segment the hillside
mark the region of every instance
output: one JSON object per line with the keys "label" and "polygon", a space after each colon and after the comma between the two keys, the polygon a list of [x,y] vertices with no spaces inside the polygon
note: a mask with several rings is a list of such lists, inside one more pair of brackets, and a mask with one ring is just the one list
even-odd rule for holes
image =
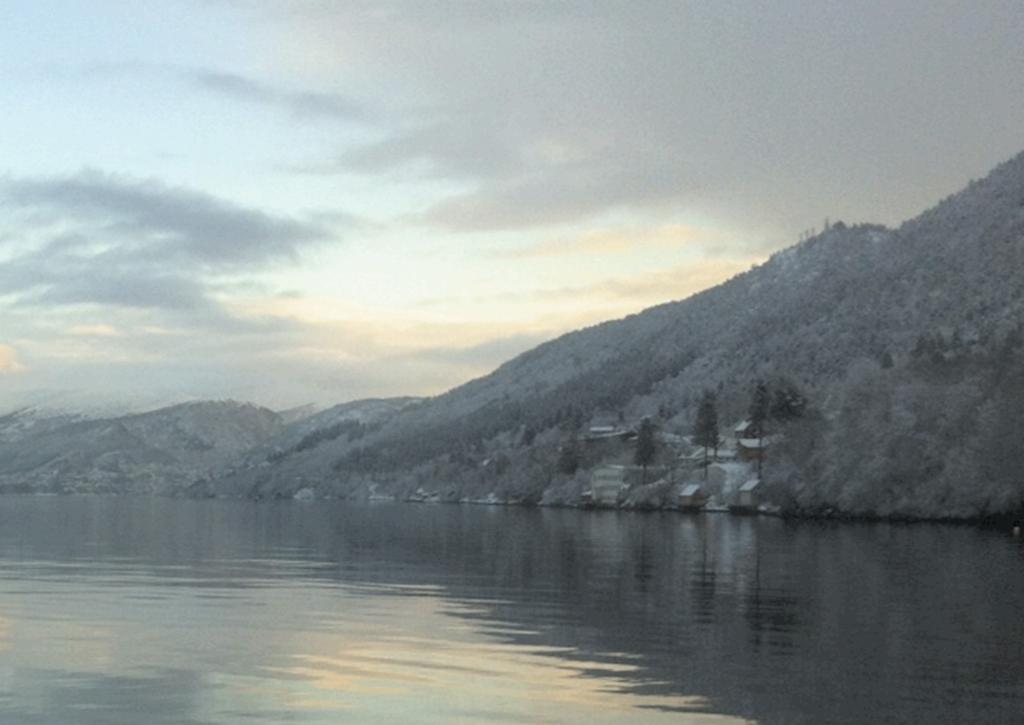
{"label": "hillside", "polygon": [[[815,435],[824,440],[843,425],[842,409],[851,385],[850,366],[861,380],[865,369],[891,363],[890,384],[898,388],[918,384],[930,377],[912,354],[923,337],[965,345],[957,380],[946,380],[940,390],[961,386],[980,389],[1008,371],[995,358],[1012,341],[1024,308],[1020,276],[1024,268],[1024,154],[898,228],[837,223],[819,235],[773,256],[768,262],[698,295],[560,337],[509,361],[492,374],[415,405],[357,438],[337,437],[256,469],[243,470],[201,489],[206,494],[288,495],[301,487],[313,487],[320,496],[353,496],[381,490],[404,494],[426,484],[451,498],[497,492],[504,498],[535,500],[570,482],[555,469],[558,446],[594,416],[615,415],[632,422],[653,415],[663,430],[688,434],[701,390],[717,390],[723,422],[743,417],[754,380],[789,379],[805,393],[816,415]],[[811,460],[791,451],[787,456],[787,481],[775,482],[794,506],[889,515],[974,515],[1013,505],[1011,482],[999,483],[1008,493],[981,501],[961,500],[947,512],[942,501],[919,507],[920,498],[901,502],[895,494],[885,506],[849,500],[839,493],[817,498],[784,491]],[[867,453],[881,456],[875,473],[862,469],[860,476],[879,476],[899,459],[900,451],[879,455],[877,445]],[[972,405],[985,403],[990,391],[962,399]],[[819,460],[817,473],[831,478]]]}
{"label": "hillside", "polygon": [[234,460],[283,428],[278,414],[253,405],[226,401],[188,403],[145,413],[112,418],[75,420],[62,416],[54,418],[24,410],[0,418],[0,492],[172,493]]}

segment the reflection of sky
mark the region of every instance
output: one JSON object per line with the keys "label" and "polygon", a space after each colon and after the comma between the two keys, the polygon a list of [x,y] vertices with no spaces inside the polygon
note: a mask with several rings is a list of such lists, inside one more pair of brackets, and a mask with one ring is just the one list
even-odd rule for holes
{"label": "reflection of sky", "polygon": [[[345,714],[361,721],[469,721],[506,716],[513,721],[592,721],[712,719],[716,713],[765,723],[932,722],[1012,722],[1024,700],[1021,548],[1011,539],[964,527],[827,524],[756,518],[485,507],[168,501],[160,499],[0,497],[0,722],[119,722],[113,714],[145,708],[153,722],[244,722],[250,714],[274,722],[334,722]],[[93,720],[69,717],[77,706],[87,707]]]}
{"label": "reflection of sky", "polygon": [[[490,719],[529,722],[620,722],[624,719],[678,721],[678,712],[702,709],[707,704],[697,698],[632,693],[630,677],[638,668],[624,656],[621,662],[587,661],[569,648],[511,643],[482,633],[468,616],[467,605],[452,603],[434,588],[328,586],[314,580],[246,579],[221,589],[167,572],[153,576],[125,567],[109,572],[103,566],[56,570],[46,561],[3,567],[8,586],[0,602],[6,613],[2,629],[0,712],[21,722],[125,722],[144,714],[149,722],[337,722],[340,713],[368,722],[468,722]],[[730,718],[694,714],[692,722],[733,722]]]}

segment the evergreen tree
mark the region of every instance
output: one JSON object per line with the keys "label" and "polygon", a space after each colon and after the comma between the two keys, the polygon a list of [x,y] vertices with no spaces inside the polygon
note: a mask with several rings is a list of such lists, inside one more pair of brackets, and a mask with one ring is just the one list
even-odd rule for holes
{"label": "evergreen tree", "polygon": [[771,397],[771,404],[769,412],[771,418],[784,423],[794,420],[803,416],[806,409],[807,399],[792,382],[784,379],[775,385]]}
{"label": "evergreen tree", "polygon": [[579,442],[575,436],[571,436],[567,440],[561,447],[557,464],[560,472],[567,475],[571,475],[575,474],[580,464],[580,456]]}
{"label": "evergreen tree", "polygon": [[693,441],[704,448],[704,477],[706,482],[708,474],[708,448],[717,448],[719,444],[719,433],[715,393],[707,389],[703,394],[697,412],[694,428]]}
{"label": "evergreen tree", "polygon": [[766,422],[770,412],[770,394],[767,386],[764,381],[759,380],[756,384],[752,397],[748,415],[758,439],[758,452],[757,456],[758,466],[758,479],[762,477],[762,467],[764,454],[763,443]]}
{"label": "evergreen tree", "polygon": [[642,479],[642,483],[646,484],[646,470],[648,465],[654,461],[657,451],[654,425],[649,419],[645,418],[642,422],[639,428],[634,460],[636,464],[641,466],[643,470]]}
{"label": "evergreen tree", "polygon": [[762,438],[764,433],[764,425],[769,416],[770,410],[770,395],[766,382],[758,380],[755,386],[748,411],[748,416],[754,431],[759,438]]}

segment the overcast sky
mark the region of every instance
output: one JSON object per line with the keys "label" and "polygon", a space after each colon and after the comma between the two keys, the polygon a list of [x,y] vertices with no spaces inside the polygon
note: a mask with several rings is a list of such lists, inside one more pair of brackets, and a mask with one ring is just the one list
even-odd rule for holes
{"label": "overcast sky", "polygon": [[758,263],[826,218],[898,224],[1024,148],[1024,5],[1020,1],[556,2],[237,0],[5,0],[0,13],[0,408],[28,400],[73,400],[67,393],[164,402],[201,397],[235,397],[279,407],[313,401],[326,404],[367,396],[435,393],[488,371],[522,350],[565,331],[688,295]]}

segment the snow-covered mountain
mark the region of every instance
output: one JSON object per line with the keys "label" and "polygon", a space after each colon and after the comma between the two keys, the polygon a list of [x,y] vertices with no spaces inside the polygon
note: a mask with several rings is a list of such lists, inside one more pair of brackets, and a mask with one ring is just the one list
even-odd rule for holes
{"label": "snow-covered mountain", "polygon": [[[655,415],[663,429],[689,433],[698,396],[705,389],[717,390],[722,420],[734,420],[744,414],[754,380],[784,377],[801,387],[821,416],[823,431],[837,417],[852,363],[884,364],[912,372],[912,352],[923,337],[967,341],[977,361],[1011,337],[1024,314],[1024,153],[899,228],[838,222],[817,236],[777,254],[762,265],[692,297],[566,335],[518,356],[487,376],[409,408],[358,438],[338,437],[214,484],[211,491],[286,496],[298,488],[314,486],[320,495],[363,495],[367,490],[407,491],[427,483],[457,496],[498,489],[513,497],[537,498],[560,481],[552,459],[565,431],[597,415],[617,414],[628,421]],[[889,505],[852,507],[858,511],[915,512],[893,497]],[[973,513],[969,505],[957,507],[956,515]],[[487,462],[505,460],[498,473]]]}
{"label": "snow-covered mountain", "polygon": [[176,493],[208,478],[267,464],[268,459],[279,463],[293,452],[309,450],[321,442],[355,434],[371,428],[418,400],[413,398],[353,401],[317,412],[313,406],[279,412],[236,401],[197,401],[165,407],[144,413],[105,417],[69,414],[48,409],[24,408],[0,416],[0,492],[29,492]]}
{"label": "snow-covered mountain", "polygon": [[512,359],[492,373],[431,399],[360,401],[322,410],[273,411],[237,403],[195,403],[133,415],[95,419],[60,418],[23,410],[0,417],[0,490],[187,491],[193,495],[290,496],[305,488],[320,496],[406,495],[422,488],[448,498],[488,496],[535,501],[570,488],[571,477],[558,466],[559,451],[591,421],[654,419],[663,434],[689,434],[701,393],[714,390],[723,427],[745,416],[755,380],[786,381],[808,398],[807,416],[780,433],[782,442],[770,456],[765,479],[777,498],[793,509],[907,516],[975,516],[1012,510],[1023,501],[1021,448],[1013,439],[1024,427],[1024,166],[1023,153],[899,228],[837,222],[817,236],[776,254],[762,265],[692,297],[562,336]]}
{"label": "snow-covered mountain", "polygon": [[141,414],[96,419],[41,415],[25,409],[0,418],[0,491],[147,493],[171,493],[233,461],[283,428],[279,415],[267,409],[231,401],[206,401],[178,405]]}

